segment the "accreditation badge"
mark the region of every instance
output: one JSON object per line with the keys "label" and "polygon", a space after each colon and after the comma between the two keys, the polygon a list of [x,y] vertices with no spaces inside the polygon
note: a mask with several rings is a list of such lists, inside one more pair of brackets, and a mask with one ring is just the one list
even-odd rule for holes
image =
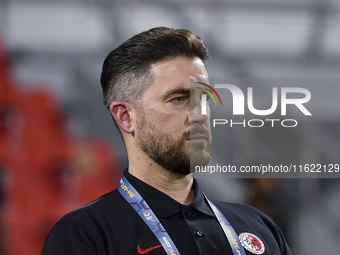
{"label": "accreditation badge", "polygon": [[264,244],[261,240],[260,238],[253,234],[249,233],[241,233],[239,236],[240,241],[243,247],[247,250],[255,254],[263,254],[265,250],[265,248]]}

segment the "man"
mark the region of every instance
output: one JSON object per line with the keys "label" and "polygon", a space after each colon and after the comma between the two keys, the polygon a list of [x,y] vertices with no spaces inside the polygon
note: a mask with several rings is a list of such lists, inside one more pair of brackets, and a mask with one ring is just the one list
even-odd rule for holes
{"label": "man", "polygon": [[[60,219],[48,235],[42,253],[44,255],[71,255],[163,254],[189,255],[200,254],[208,255],[233,254],[291,254],[289,249],[280,231],[269,217],[249,206],[208,200],[202,192],[197,182],[190,173],[190,165],[206,165],[210,159],[211,139],[209,115],[201,115],[200,97],[204,90],[194,88],[204,86],[200,82],[205,82],[208,77],[205,64],[209,56],[208,50],[199,37],[184,29],[176,30],[163,27],[157,27],[132,37],[110,53],[104,62],[101,80],[105,105],[109,110],[126,144],[129,164],[117,189],[107,194]],[[190,76],[195,85],[193,89],[190,85]]]}

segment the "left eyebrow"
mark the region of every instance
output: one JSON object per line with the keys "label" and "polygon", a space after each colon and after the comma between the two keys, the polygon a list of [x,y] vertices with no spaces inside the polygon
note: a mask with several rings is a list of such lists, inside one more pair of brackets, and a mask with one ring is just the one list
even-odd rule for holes
{"label": "left eyebrow", "polygon": [[210,89],[206,87],[205,88],[203,87],[196,87],[199,89],[203,90],[204,92],[208,92],[212,94],[213,94],[213,91]]}

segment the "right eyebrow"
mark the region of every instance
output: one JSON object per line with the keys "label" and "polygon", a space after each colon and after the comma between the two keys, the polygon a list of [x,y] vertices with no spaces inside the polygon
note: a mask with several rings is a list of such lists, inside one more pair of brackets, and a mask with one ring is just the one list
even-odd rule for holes
{"label": "right eyebrow", "polygon": [[177,88],[170,90],[165,93],[163,97],[164,98],[168,98],[173,95],[177,94],[190,95],[190,91],[189,89],[181,88]]}

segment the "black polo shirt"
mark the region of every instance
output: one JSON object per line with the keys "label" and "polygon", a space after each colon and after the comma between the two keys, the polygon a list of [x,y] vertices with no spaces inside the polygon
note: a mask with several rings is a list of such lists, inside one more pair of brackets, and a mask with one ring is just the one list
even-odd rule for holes
{"label": "black polo shirt", "polygon": [[[67,214],[58,221],[47,237],[41,255],[132,255],[136,254],[161,255],[166,254],[156,237],[127,201],[121,195],[117,189],[102,196],[96,200],[78,209]],[[125,171],[125,175],[128,180],[146,201],[160,221],[176,245],[181,255],[210,255],[233,254],[228,241],[217,219],[208,204],[196,180],[194,178],[194,195],[193,202],[189,205],[181,204],[170,197],[136,178]],[[264,254],[272,255],[287,254],[291,253],[280,231],[272,220],[261,212],[254,208],[246,205],[216,201],[211,200],[229,221],[238,235],[242,233],[250,233],[255,235],[263,242]],[[254,254],[246,249],[246,254]]]}

